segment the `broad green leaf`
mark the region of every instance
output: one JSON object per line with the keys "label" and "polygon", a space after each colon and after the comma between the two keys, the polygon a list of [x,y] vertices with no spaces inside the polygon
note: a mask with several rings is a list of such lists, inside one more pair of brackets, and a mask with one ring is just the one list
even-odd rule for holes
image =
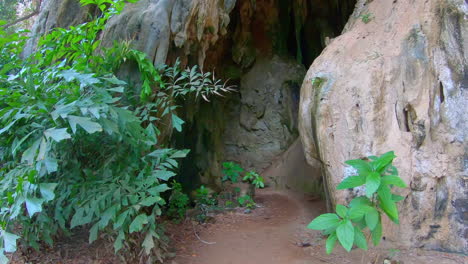
{"label": "broad green leaf", "polygon": [[103,128],[103,129],[107,134],[111,135],[115,134],[119,134],[119,129],[117,123],[108,119],[102,118],[100,120],[102,124]]}
{"label": "broad green leaf", "polygon": [[106,209],[100,216],[99,227],[101,228],[105,228],[108,224],[110,220],[114,218],[116,213],[117,213],[117,205],[113,205]]}
{"label": "broad green leaf", "polygon": [[157,170],[152,173],[152,176],[164,181],[166,181],[170,179],[172,177],[176,175],[177,174],[171,171],[163,170]]}
{"label": "broad green leaf", "polygon": [[124,87],[120,86],[113,88],[108,88],[107,90],[112,92],[123,93],[124,91]]}
{"label": "broad green leaf", "polygon": [[330,255],[335,245],[337,240],[337,236],[335,232],[332,234],[328,236],[326,243],[326,253]]}
{"label": "broad green leaf", "polygon": [[370,206],[361,204],[356,204],[350,208],[349,211],[349,218],[354,221],[357,221],[361,219],[369,210],[374,209]]}
{"label": "broad green leaf", "polygon": [[347,189],[357,187],[365,184],[365,180],[366,178],[362,176],[350,176],[346,178],[335,188],[338,190]]}
{"label": "broad green leaf", "polygon": [[44,131],[44,134],[47,139],[52,138],[54,141],[59,142],[66,139],[70,139],[71,137],[71,135],[67,132],[67,128],[62,128],[58,129],[56,128],[52,128]]}
{"label": "broad green leaf", "polygon": [[371,234],[373,243],[376,247],[380,242],[382,237],[382,226],[380,218],[374,230],[371,230]]}
{"label": "broad green leaf", "polygon": [[372,204],[368,197],[362,196],[361,196],[354,198],[350,203],[350,207],[354,207],[358,205],[365,205],[372,206]]}
{"label": "broad green leaf", "polygon": [[18,120],[17,118],[16,120],[15,120],[12,122],[11,122],[6,126],[1,129],[0,130],[0,135],[5,132],[9,130]]}
{"label": "broad green leaf", "polygon": [[338,239],[345,250],[349,252],[351,249],[353,245],[354,239],[354,227],[351,222],[350,220],[345,220],[339,224],[336,230],[337,235]]}
{"label": "broad green leaf", "polygon": [[5,231],[2,235],[3,237],[3,242],[4,250],[5,252],[9,252],[11,253],[16,251],[16,242],[20,237],[16,235]]}
{"label": "broad green leaf", "polygon": [[99,223],[95,223],[91,228],[89,232],[89,244],[91,244],[97,239],[99,228]]}
{"label": "broad green leaf", "polygon": [[173,155],[172,153],[171,158],[185,158],[188,154],[191,151],[187,149],[188,150],[182,150],[176,151]]}
{"label": "broad green leaf", "polygon": [[142,230],[143,226],[144,225],[148,223],[148,216],[145,214],[140,214],[133,220],[129,227],[129,233],[138,232]]}
{"label": "broad green leaf", "polygon": [[81,126],[87,133],[91,134],[96,132],[100,132],[103,130],[101,125],[98,123],[91,121],[91,118],[86,117],[82,117],[69,115],[68,120],[72,129],[73,133],[76,133],[77,127],[77,125]]}
{"label": "broad green leaf", "polygon": [[58,163],[56,159],[51,157],[47,157],[46,159],[45,157],[44,163],[46,167],[48,173],[52,173],[57,171],[58,169]]}
{"label": "broad green leaf", "polygon": [[22,144],[25,141],[35,132],[37,131],[35,130],[29,133],[20,140],[19,141],[15,146],[14,144],[14,147],[12,151],[10,152],[14,155],[12,156],[15,156],[18,149]]}
{"label": "broad green leaf", "polygon": [[151,206],[158,202],[158,201],[162,200],[162,198],[158,196],[150,196],[152,197],[147,197],[140,202],[141,205],[144,206]]}
{"label": "broad green leaf", "polygon": [[158,149],[148,154],[148,156],[152,157],[161,158],[162,158],[167,155],[171,152],[171,149]]}
{"label": "broad green leaf", "polygon": [[392,195],[390,189],[385,185],[383,185],[379,188],[378,193],[378,199],[380,203],[380,206],[390,219],[394,222],[398,224],[399,223],[398,216],[398,211],[397,207],[395,203],[392,199]]}
{"label": "broad green leaf", "polygon": [[124,223],[127,218],[128,214],[129,216],[130,210],[127,210],[125,211],[118,216],[116,221],[113,226],[114,229],[119,229]]}
{"label": "broad green leaf", "polygon": [[381,182],[381,178],[379,173],[375,172],[370,172],[372,173],[369,173],[366,179],[366,196],[369,198],[378,190]]}
{"label": "broad green leaf", "polygon": [[323,230],[332,228],[336,227],[339,223],[340,222],[340,218],[335,214],[327,213],[329,214],[323,214],[314,219],[307,227],[307,228],[317,230]]}
{"label": "broad green leaf", "polygon": [[406,198],[404,197],[399,195],[393,194],[392,195],[392,199],[394,202],[398,202],[403,200]]}
{"label": "broad green leaf", "polygon": [[153,236],[148,232],[142,244],[143,248],[145,249],[145,253],[148,255],[150,254],[152,249],[153,249],[155,245],[154,243]]}
{"label": "broad green leaf", "polygon": [[358,227],[354,227],[354,243],[360,248],[364,250],[367,250],[368,248],[366,239],[363,233]]}
{"label": "broad green leaf", "polygon": [[39,151],[37,157],[36,156],[36,161],[41,161],[45,160],[45,157],[47,153],[48,149],[50,145],[50,142],[44,137],[42,137],[41,142],[39,147]]}
{"label": "broad green leaf", "polygon": [[366,224],[369,228],[370,230],[374,230],[377,225],[377,224],[379,220],[379,214],[377,210],[373,208],[370,209],[372,210],[370,210],[365,214],[365,218]]}
{"label": "broad green leaf", "polygon": [[166,185],[168,184],[163,184],[159,185],[155,187],[148,189],[147,192],[155,196],[160,195],[158,194],[166,191],[170,189],[171,188]]}
{"label": "broad green leaf", "polygon": [[102,79],[112,84],[121,86],[122,85],[124,86],[128,84],[126,82],[119,79],[114,76],[112,76],[108,78],[107,77],[103,77],[99,78]]}
{"label": "broad green leaf", "polygon": [[29,165],[32,165],[36,156],[41,140],[41,138],[39,138],[25,151],[24,152],[21,159],[21,162],[25,162]]}
{"label": "broad green leaf", "polygon": [[125,238],[125,233],[122,231],[124,230],[120,230],[118,235],[114,243],[114,252],[117,253],[123,246],[123,242]]}
{"label": "broad green leaf", "polygon": [[396,156],[395,155],[393,151],[390,151],[382,155],[377,159],[371,162],[372,167],[375,171],[379,172],[383,169],[390,163],[391,163]]}
{"label": "broad green leaf", "polygon": [[26,201],[26,208],[30,217],[32,217],[34,214],[42,211],[42,204],[44,201],[43,199],[32,197],[27,197],[25,203]]}
{"label": "broad green leaf", "polygon": [[57,183],[41,183],[40,185],[39,183],[39,188],[41,195],[46,202],[49,201],[53,200],[55,198],[55,194],[54,191],[57,185]]}
{"label": "broad green leaf", "polygon": [[72,228],[73,230],[74,227],[83,225],[89,223],[84,215],[85,214],[84,209],[84,208],[81,207],[77,209],[71,220],[70,224],[70,228]]}
{"label": "broad green leaf", "polygon": [[175,129],[179,132],[183,131],[182,130],[182,126],[185,122],[174,114],[172,114],[172,124]]}
{"label": "broad green leaf", "polygon": [[338,215],[342,218],[346,218],[348,212],[348,208],[347,208],[343,205],[338,204],[336,207],[336,211]]}
{"label": "broad green leaf", "polygon": [[9,259],[6,257],[2,251],[0,251],[0,264],[7,264],[9,263]]}
{"label": "broad green leaf", "polygon": [[402,188],[406,188],[407,186],[406,184],[400,177],[392,175],[382,176],[382,183],[388,185],[393,185]]}
{"label": "broad green leaf", "polygon": [[356,160],[349,160],[345,162],[347,164],[351,166],[357,170],[360,175],[366,177],[368,173],[372,171],[372,167],[369,164],[369,163],[363,160],[359,159],[354,159]]}
{"label": "broad green leaf", "polygon": [[80,88],[84,88],[85,87],[93,84],[100,83],[100,79],[94,78],[94,74],[86,74],[78,72],[74,69],[70,69],[68,70],[64,70],[60,73],[58,75],[59,77],[63,77],[67,82],[72,82],[70,81],[77,80],[80,84]]}

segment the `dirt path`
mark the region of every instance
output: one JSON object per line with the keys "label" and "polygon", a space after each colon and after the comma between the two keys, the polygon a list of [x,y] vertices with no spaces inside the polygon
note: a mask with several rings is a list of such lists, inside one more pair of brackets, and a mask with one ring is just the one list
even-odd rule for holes
{"label": "dirt path", "polygon": [[[392,259],[401,263],[435,263],[439,264],[468,263],[466,257],[438,252],[418,251],[410,251],[391,249],[375,249],[364,252],[360,250],[356,250],[351,253],[345,253],[341,247],[335,247],[335,253],[329,256],[324,253],[324,241],[319,232],[308,230],[305,227],[311,219],[324,211],[324,204],[309,197],[288,193],[279,193],[267,191],[262,191],[257,194],[256,201],[260,207],[247,214],[241,211],[231,212],[215,216],[215,222],[211,224],[193,226],[187,221],[184,229],[179,236],[173,237],[176,242],[177,256],[173,263],[182,264],[283,264],[362,263],[382,263],[386,259]],[[194,228],[196,229],[200,239],[194,235]]]}

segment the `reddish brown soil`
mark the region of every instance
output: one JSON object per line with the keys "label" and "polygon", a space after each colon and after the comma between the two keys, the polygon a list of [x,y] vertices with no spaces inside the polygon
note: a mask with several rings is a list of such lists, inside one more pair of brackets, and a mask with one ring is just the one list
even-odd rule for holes
{"label": "reddish brown soil", "polygon": [[[325,263],[342,264],[382,264],[386,258],[393,264],[399,263],[410,264],[460,264],[468,263],[468,257],[459,255],[412,249],[413,250],[391,249],[384,241],[379,249],[372,249],[368,251],[354,250],[350,253],[346,253],[342,248],[337,246],[332,255],[325,255],[324,240],[319,232],[304,228],[312,219],[325,210],[323,203],[311,197],[289,193],[281,193],[262,190],[257,194],[256,201],[260,207],[247,214],[241,209],[216,215],[209,224],[199,224],[188,220],[178,225],[170,225],[168,231],[173,241],[173,249],[177,254],[175,259],[167,261],[168,264],[321,264]],[[30,251],[23,254],[17,252],[13,257],[13,263],[42,263],[59,264],[63,263],[78,264],[104,264],[125,263],[119,258],[113,255],[112,242],[102,238],[90,245],[87,243],[88,237],[86,229],[72,237],[57,242],[54,247],[40,252]],[[199,235],[200,239],[195,236],[194,229]]]}
{"label": "reddish brown soil", "polygon": [[[178,234],[173,237],[176,242],[177,256],[171,264],[282,264],[361,263],[366,264],[383,263],[386,258],[393,263],[435,263],[439,264],[468,263],[468,258],[458,255],[418,250],[401,250],[385,248],[385,241],[382,249],[372,249],[366,252],[357,250],[347,253],[340,247],[336,247],[334,253],[329,256],[325,254],[324,241],[319,232],[305,229],[305,226],[316,216],[324,211],[324,204],[309,197],[300,195],[262,191],[257,196],[256,200],[260,208],[255,209],[252,213],[246,214],[241,210],[217,215],[214,219],[214,223],[201,225],[196,225],[187,221],[179,229]],[[194,234],[195,229],[199,235],[200,240]]]}

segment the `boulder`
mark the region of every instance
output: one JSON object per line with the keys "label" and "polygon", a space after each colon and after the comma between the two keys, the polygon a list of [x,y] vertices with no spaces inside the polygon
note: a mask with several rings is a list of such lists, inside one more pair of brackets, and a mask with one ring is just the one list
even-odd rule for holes
{"label": "boulder", "polygon": [[398,1],[375,0],[371,1],[360,1],[343,34],[333,40],[311,66],[302,85],[299,115],[299,129],[307,160],[312,165],[321,164],[324,179],[330,199],[333,204],[346,203],[356,194],[346,190],[337,191],[334,187],[352,172],[343,162],[349,159],[355,159],[394,150],[397,156],[395,163],[402,178],[411,186],[398,192],[406,198],[399,203],[401,224],[397,226],[387,221],[384,226],[386,240],[399,245],[468,253],[468,156],[467,152],[468,118],[468,52],[468,3],[462,0]]}

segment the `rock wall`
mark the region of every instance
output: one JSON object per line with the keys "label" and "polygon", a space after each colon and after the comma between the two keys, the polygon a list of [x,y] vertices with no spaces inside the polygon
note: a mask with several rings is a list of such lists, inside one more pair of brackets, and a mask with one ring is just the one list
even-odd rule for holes
{"label": "rock wall", "polygon": [[299,89],[305,74],[304,67],[291,59],[286,59],[275,56],[270,59],[260,59],[255,64],[241,79],[239,87],[238,101],[228,111],[224,136],[225,142],[225,159],[239,162],[245,169],[253,169],[260,172],[270,165],[274,158],[289,148],[298,136],[297,127],[297,114],[299,103]]}
{"label": "rock wall", "polygon": [[[335,186],[350,174],[343,161],[394,150],[398,157],[395,161],[401,176],[411,187],[400,192],[406,199],[400,203],[401,223],[399,227],[387,222],[384,227],[386,240],[406,246],[468,253],[468,119],[468,21],[468,3],[462,0],[399,1],[374,0],[370,1],[360,1],[343,35],[336,37],[311,66],[302,85],[299,118],[299,128],[307,159],[311,165],[321,164],[330,199],[335,204],[350,200],[354,194],[349,191],[336,191]],[[362,14],[372,18],[367,24],[362,21]]]}

